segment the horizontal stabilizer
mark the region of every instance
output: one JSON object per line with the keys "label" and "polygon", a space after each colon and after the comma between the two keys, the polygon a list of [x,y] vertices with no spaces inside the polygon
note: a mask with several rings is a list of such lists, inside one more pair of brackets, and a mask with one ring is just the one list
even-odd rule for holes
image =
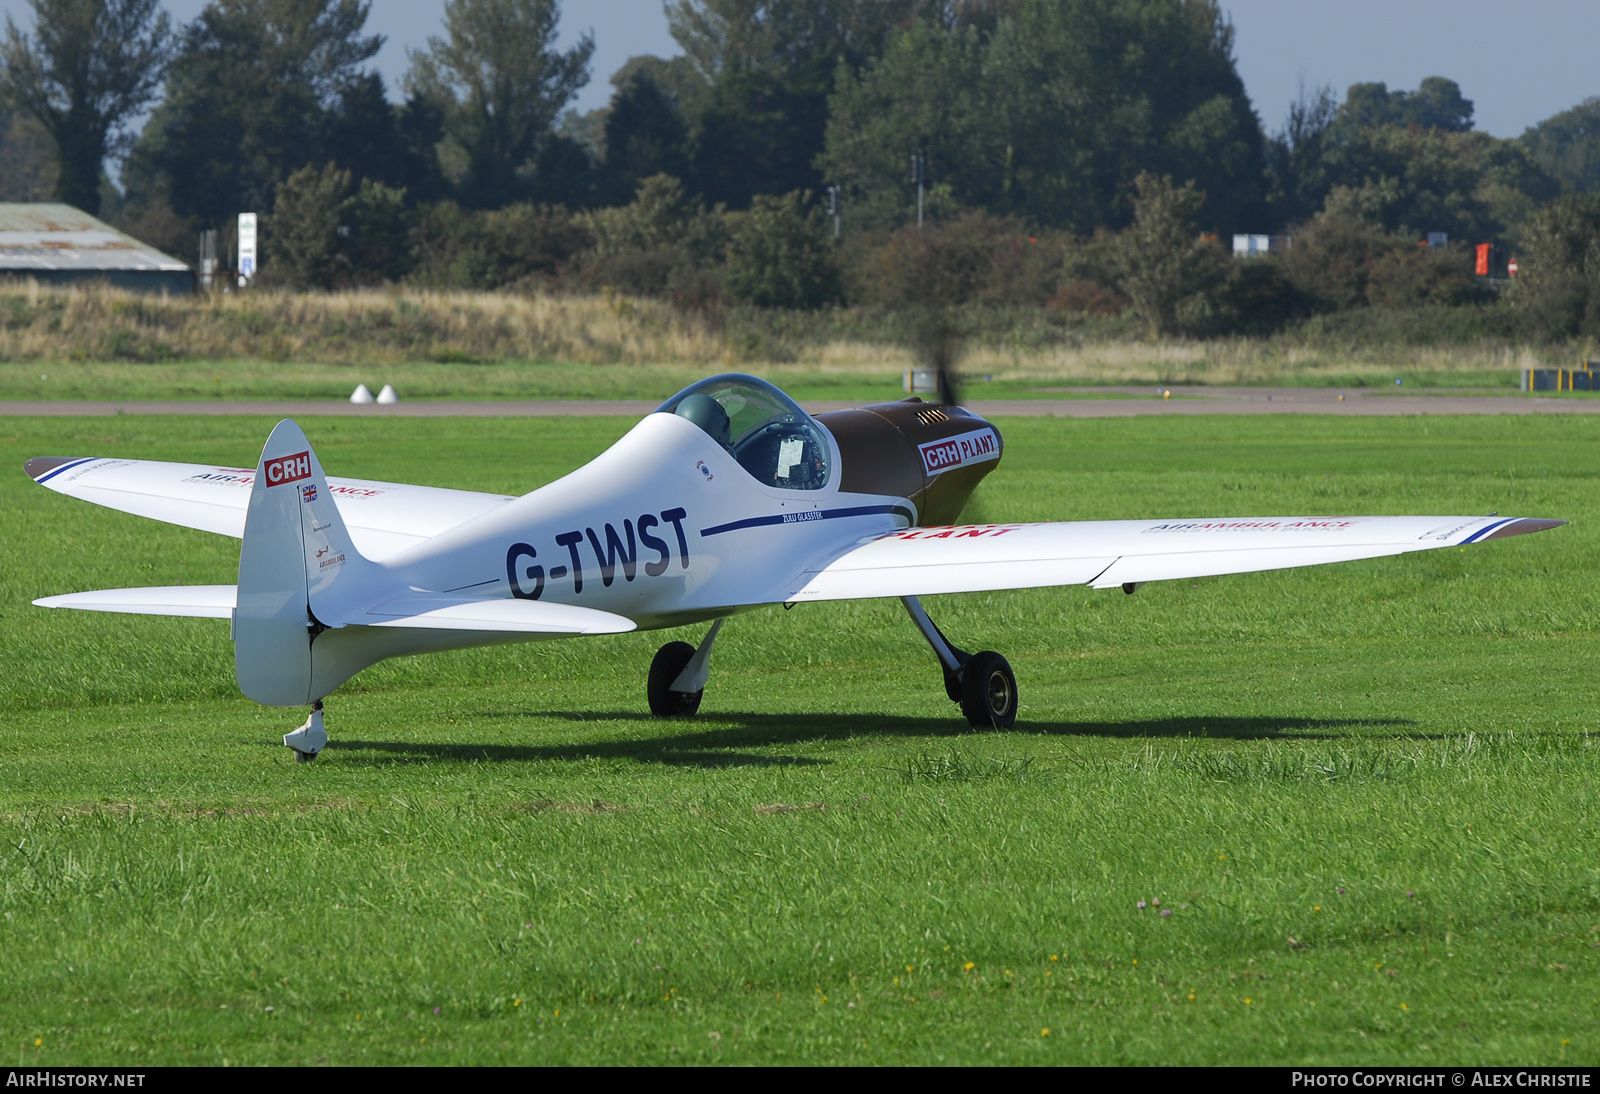
{"label": "horizontal stabilizer", "polygon": [[634,622],[622,616],[589,608],[521,599],[463,600],[430,593],[398,598],[370,610],[364,618],[352,621],[372,626],[422,629],[564,635],[590,635],[624,633],[635,629]]}
{"label": "horizontal stabilizer", "polygon": [[191,586],[129,588],[94,591],[53,596],[34,600],[33,605],[49,608],[67,608],[91,611],[188,617],[229,618],[236,604],[236,585],[197,585]]}

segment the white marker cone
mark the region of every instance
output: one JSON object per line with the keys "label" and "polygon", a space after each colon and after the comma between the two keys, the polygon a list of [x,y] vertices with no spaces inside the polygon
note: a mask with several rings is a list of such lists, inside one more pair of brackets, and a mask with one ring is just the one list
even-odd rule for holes
{"label": "white marker cone", "polygon": [[400,400],[395,390],[391,385],[385,384],[376,398],[376,403],[384,405],[391,405],[399,403]]}
{"label": "white marker cone", "polygon": [[358,385],[350,397],[349,402],[353,404],[369,404],[373,402],[374,398],[369,388],[363,383]]}

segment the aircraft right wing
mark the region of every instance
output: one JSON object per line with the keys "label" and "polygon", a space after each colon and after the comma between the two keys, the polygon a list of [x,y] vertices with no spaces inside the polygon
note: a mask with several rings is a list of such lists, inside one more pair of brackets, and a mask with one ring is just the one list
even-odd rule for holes
{"label": "aircraft right wing", "polygon": [[1112,588],[1160,580],[1241,573],[1356,560],[1437,548],[1468,545],[1558,527],[1566,521],[1532,518],[1493,517],[1272,517],[1202,520],[1065,522],[905,529],[866,540],[824,566],[806,574],[788,600],[796,602],[921,595],[1072,585]]}

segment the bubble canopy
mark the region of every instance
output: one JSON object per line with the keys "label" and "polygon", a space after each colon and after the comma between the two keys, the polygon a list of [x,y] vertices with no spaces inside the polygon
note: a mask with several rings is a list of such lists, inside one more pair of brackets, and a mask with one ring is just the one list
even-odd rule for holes
{"label": "bubble canopy", "polygon": [[778,488],[803,490],[824,488],[829,478],[829,448],[821,428],[794,401],[773,385],[750,375],[729,373],[708,378],[686,388],[661,405],[655,413],[675,414],[694,423],[720,444],[758,482]]}

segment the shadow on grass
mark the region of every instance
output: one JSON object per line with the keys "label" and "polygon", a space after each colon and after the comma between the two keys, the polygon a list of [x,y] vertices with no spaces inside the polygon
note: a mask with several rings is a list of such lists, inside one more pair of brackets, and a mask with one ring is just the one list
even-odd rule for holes
{"label": "shadow on grass", "polygon": [[[1115,722],[1027,722],[1007,731],[974,731],[958,717],[928,718],[850,714],[828,715],[784,715],[731,712],[704,716],[703,721],[720,724],[695,731],[546,745],[444,743],[333,739],[328,747],[338,752],[373,753],[373,759],[384,763],[575,761],[589,759],[630,759],[645,763],[712,768],[822,765],[833,761],[800,756],[729,751],[734,750],[876,737],[943,738],[996,734],[1118,738],[1213,738],[1231,740],[1282,739],[1316,741],[1348,739],[1341,731],[1361,727],[1405,727],[1417,724],[1408,719],[1324,719],[1293,717],[1183,717]],[[476,713],[472,718],[529,720],[559,718],[600,727],[617,723],[640,723],[643,730],[695,724],[665,721],[637,712],[565,712],[503,711]]]}

